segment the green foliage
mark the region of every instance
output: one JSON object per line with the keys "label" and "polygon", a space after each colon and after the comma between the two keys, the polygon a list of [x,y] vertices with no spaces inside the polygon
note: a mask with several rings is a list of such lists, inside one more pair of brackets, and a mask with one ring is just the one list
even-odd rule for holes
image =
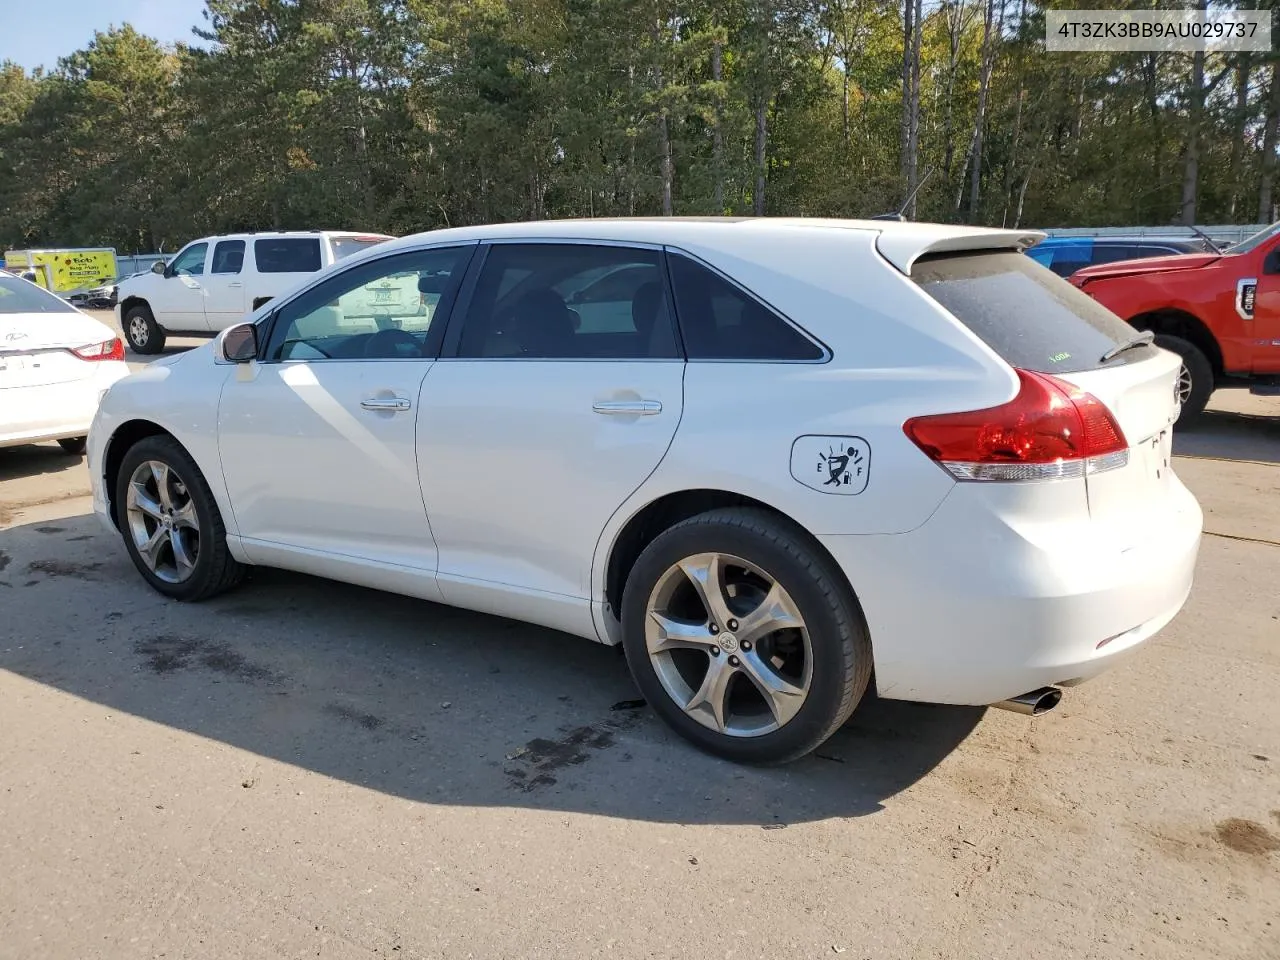
{"label": "green foliage", "polygon": [[[100,34],[45,75],[0,63],[0,246],[112,244],[122,249],[173,248],[193,236],[220,230],[343,227],[402,233],[448,225],[540,217],[750,213],[760,201],[771,215],[866,216],[897,207],[905,197],[899,135],[902,113],[903,6],[876,0],[208,0],[200,47],[165,48],[127,26]],[[1198,121],[1198,221],[1253,219],[1263,172],[1263,134],[1274,73],[1269,55],[1208,56],[1203,117],[1193,121],[1190,55],[1046,54],[1040,0],[930,0],[921,27],[919,171],[932,171],[916,198],[919,217],[955,222],[968,215],[971,163],[979,168],[978,220],[988,224],[1057,226],[1172,222],[1180,213],[1189,128]],[[973,158],[986,2],[997,25],[979,155]]]}

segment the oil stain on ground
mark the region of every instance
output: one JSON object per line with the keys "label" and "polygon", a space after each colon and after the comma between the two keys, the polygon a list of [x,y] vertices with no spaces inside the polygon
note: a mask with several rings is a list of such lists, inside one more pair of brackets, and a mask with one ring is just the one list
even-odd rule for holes
{"label": "oil stain on ground", "polygon": [[158,675],[164,675],[187,669],[202,668],[251,683],[280,683],[285,679],[278,673],[260,665],[253,663],[224,643],[196,638],[167,635],[159,635],[134,642],[134,652],[145,658],[148,668]]}
{"label": "oil stain on ground", "polygon": [[27,573],[40,573],[50,577],[66,577],[84,580],[93,580],[92,574],[100,568],[101,564],[97,562],[79,563],[55,560],[36,560],[27,565]]}
{"label": "oil stain on ground", "polygon": [[1222,844],[1237,852],[1257,856],[1263,856],[1280,849],[1280,839],[1264,826],[1254,821],[1240,818],[1229,818],[1218,823],[1215,830],[1215,836]]}
{"label": "oil stain on ground", "polygon": [[325,713],[369,731],[376,730],[384,725],[384,719],[376,715],[359,711],[338,703],[329,703],[322,708]]}
{"label": "oil stain on ground", "polygon": [[6,569],[10,562],[10,558],[8,554],[3,551],[0,551],[0,572],[2,572]]}
{"label": "oil stain on ground", "polygon": [[594,753],[615,746],[615,733],[633,724],[637,718],[633,715],[625,719],[611,719],[598,724],[565,729],[558,739],[534,738],[507,756],[508,765],[503,769],[510,786],[526,793],[557,784],[556,773],[567,767],[585,763]]}

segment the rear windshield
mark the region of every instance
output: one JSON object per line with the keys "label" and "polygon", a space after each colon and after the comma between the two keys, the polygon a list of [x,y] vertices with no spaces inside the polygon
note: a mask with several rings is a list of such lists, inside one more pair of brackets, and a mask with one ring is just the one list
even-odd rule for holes
{"label": "rear windshield", "polygon": [[0,315],[26,313],[58,313],[75,312],[74,308],[59,298],[33,283],[7,273],[0,271]]}
{"label": "rear windshield", "polygon": [[384,242],[389,238],[370,236],[345,236],[343,237],[331,237],[330,241],[334,262]]}
{"label": "rear windshield", "polygon": [[[1137,332],[1093,299],[1023,254],[1010,252],[923,257],[911,268],[911,279],[1012,366],[1043,373],[1074,373],[1102,367],[1101,357],[1116,346],[1132,339]],[[1150,357],[1149,348],[1127,351],[1109,362],[1116,365]]]}

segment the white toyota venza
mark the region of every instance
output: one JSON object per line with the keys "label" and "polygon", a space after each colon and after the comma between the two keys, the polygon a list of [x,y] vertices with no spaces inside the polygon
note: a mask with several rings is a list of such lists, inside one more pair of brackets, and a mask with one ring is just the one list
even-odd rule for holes
{"label": "white toyota venza", "polygon": [[123,345],[113,330],[28,280],[0,270],[0,448],[56,440],[66,453],[77,457],[84,453],[87,433],[102,394],[113,383],[128,375]]}
{"label": "white toyota venza", "polygon": [[[1202,511],[1171,468],[1170,431],[1177,414],[1177,359],[1021,252],[1040,234],[923,224],[822,220],[642,220],[527,223],[445,230],[389,241],[326,270],[195,351],[163,359],[111,387],[89,437],[95,506],[152,587],[180,601],[207,598],[236,584],[249,564],[286,568],[553,627],[624,649],[635,680],[653,709],[694,744],[739,761],[775,762],[802,756],[834,733],[873,683],[880,697],[1043,711],[1057,702],[1061,687],[1095,676],[1170,622],[1188,597],[1201,533]],[[425,308],[412,321],[378,310],[367,289],[410,278]]]}

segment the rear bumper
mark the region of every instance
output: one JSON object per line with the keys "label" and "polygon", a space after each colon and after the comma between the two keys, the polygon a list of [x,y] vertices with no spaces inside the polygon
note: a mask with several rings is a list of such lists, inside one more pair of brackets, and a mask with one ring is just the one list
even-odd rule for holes
{"label": "rear bumper", "polygon": [[871,633],[878,694],[885,698],[972,705],[991,704],[1045,685],[1070,685],[1099,675],[1169,623],[1183,606],[1191,588],[1203,520],[1196,498],[1174,477],[1166,503],[1140,543],[1121,549],[1110,530],[1086,522],[1065,524],[1056,536],[1051,522],[1023,532],[985,508],[960,485],[927,523],[911,533],[885,537],[831,536],[819,538],[845,570],[863,606]]}
{"label": "rear bumper", "polygon": [[116,381],[128,375],[127,364],[109,361],[96,365],[92,375],[84,379],[55,384],[18,387],[0,390],[0,447],[10,446],[86,435],[99,405],[103,393]]}

